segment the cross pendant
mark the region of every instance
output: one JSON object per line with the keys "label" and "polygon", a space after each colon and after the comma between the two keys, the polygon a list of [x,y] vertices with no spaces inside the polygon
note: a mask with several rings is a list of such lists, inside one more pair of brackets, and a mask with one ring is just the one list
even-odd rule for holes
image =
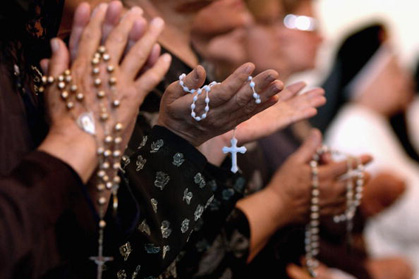
{"label": "cross pendant", "polygon": [[113,260],[113,257],[105,257],[101,255],[100,255],[96,257],[90,257],[89,259],[93,261],[94,261],[97,266],[97,279],[102,279],[103,265],[104,267],[105,263]]}
{"label": "cross pendant", "polygon": [[232,163],[231,171],[235,174],[238,170],[237,161],[237,154],[238,152],[243,154],[247,151],[246,147],[242,146],[241,147],[237,147],[237,140],[233,135],[233,137],[230,142],[231,142],[231,146],[229,147],[226,146],[222,148],[223,153],[231,153]]}

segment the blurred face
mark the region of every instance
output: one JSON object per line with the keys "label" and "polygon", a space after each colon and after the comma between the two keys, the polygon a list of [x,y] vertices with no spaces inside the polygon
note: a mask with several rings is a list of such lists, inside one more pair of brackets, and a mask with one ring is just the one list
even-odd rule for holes
{"label": "blurred face", "polygon": [[216,74],[218,78],[223,78],[228,75],[238,66],[247,61],[244,46],[244,41],[246,34],[245,27],[253,22],[253,18],[242,0],[218,0],[199,12],[194,21],[192,32],[193,36],[197,38],[201,45],[205,45],[201,54],[204,58],[209,61],[214,65]]}
{"label": "blurred face", "polygon": [[303,71],[313,69],[315,66],[318,49],[322,40],[314,25],[308,24],[316,21],[311,1],[304,1],[293,14],[283,18],[279,0],[275,0],[266,5],[264,17],[259,20],[249,29],[248,40],[248,52],[249,60],[256,64],[256,70],[260,72],[267,69],[275,69],[285,78],[293,74]]}
{"label": "blurred face", "polygon": [[[283,54],[282,55],[286,62],[288,68],[288,72],[292,74],[303,71],[314,69],[316,62],[316,58],[319,47],[322,41],[322,37],[316,27],[310,31],[306,31],[295,29],[291,29],[282,24],[278,29],[278,37],[280,44],[280,49]],[[294,15],[299,16],[306,16],[315,19],[314,8],[311,1],[305,1],[294,11]],[[304,18],[301,17],[296,20],[302,20],[303,22],[301,27],[304,27]]]}
{"label": "blurred face", "polygon": [[372,108],[376,111],[386,116],[391,116],[401,111],[405,111],[412,100],[414,95],[414,87],[413,78],[407,70],[400,66],[397,56],[393,54],[389,61],[384,66],[371,82],[360,92],[356,100]]}
{"label": "blurred face", "polygon": [[279,23],[279,19],[281,16],[281,10],[278,0],[273,1],[265,1],[263,9],[263,17],[255,21],[247,30],[247,46],[246,44],[248,60],[252,62],[256,65],[256,72],[261,72],[267,69],[276,69],[281,75],[283,62],[282,56],[280,51],[281,45],[277,35]]}
{"label": "blurred face", "polygon": [[193,31],[201,35],[214,37],[218,35],[225,34],[250,23],[252,18],[243,1],[244,0],[219,0],[214,2],[199,12],[194,23]]}

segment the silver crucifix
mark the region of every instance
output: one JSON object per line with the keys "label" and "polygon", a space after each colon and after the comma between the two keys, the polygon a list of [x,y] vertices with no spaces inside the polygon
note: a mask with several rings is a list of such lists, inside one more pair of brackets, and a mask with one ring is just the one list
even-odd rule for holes
{"label": "silver crucifix", "polygon": [[113,259],[113,257],[107,257],[103,256],[103,232],[102,228],[99,232],[99,239],[98,256],[88,258],[93,261],[94,261],[97,266],[97,279],[102,279],[103,268],[106,262],[112,261]]}

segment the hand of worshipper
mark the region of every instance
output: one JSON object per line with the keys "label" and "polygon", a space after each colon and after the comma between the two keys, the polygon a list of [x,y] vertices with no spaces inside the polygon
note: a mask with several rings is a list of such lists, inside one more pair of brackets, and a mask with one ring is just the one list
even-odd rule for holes
{"label": "hand of worshipper", "polygon": [[[322,141],[321,133],[317,129],[313,129],[310,135],[299,149],[289,157],[281,167],[277,170],[269,184],[265,188],[258,192],[248,196],[237,203],[237,207],[245,213],[249,221],[252,233],[250,255],[248,260],[252,259],[266,243],[272,235],[275,232],[280,228],[292,224],[301,223],[303,224],[308,222],[310,210],[312,189],[312,170],[309,164],[317,150],[321,147]],[[343,213],[346,207],[346,183],[339,178],[347,172],[348,164],[346,161],[335,162],[331,161],[318,166],[318,173],[320,197],[319,201],[320,213],[321,216],[330,216]],[[363,155],[359,158],[363,165],[369,162],[373,159],[367,155]],[[365,181],[370,177],[365,172]]]}
{"label": "hand of worshipper", "polygon": [[278,103],[262,112],[257,114],[247,121],[242,123],[237,127],[236,134],[238,141],[242,144],[256,140],[282,129],[289,125],[298,121],[312,117],[317,113],[316,107],[318,107],[326,103],[326,99],[324,96],[325,91],[321,88],[315,88],[308,91],[303,94],[299,94],[306,85],[304,82],[297,82],[288,86],[278,95],[279,97]]}
{"label": "hand of worshipper", "polygon": [[[354,279],[356,278],[349,274],[339,270],[338,269],[330,268],[321,263],[320,263],[319,267],[316,269],[317,279]],[[294,264],[289,264],[287,267],[287,272],[288,276],[292,279],[310,279],[312,278],[305,267],[298,266]]]}
{"label": "hand of worshipper", "polygon": [[88,4],[84,3],[76,9],[70,41],[70,52],[60,39],[56,38],[51,41],[52,58],[41,63],[47,74],[44,78],[46,103],[50,120],[50,130],[44,142],[40,145],[39,149],[59,158],[70,165],[80,176],[83,182],[87,181],[98,165],[98,147],[108,144],[115,147],[112,156],[119,157],[130,135],[140,106],[145,96],[162,78],[170,66],[171,57],[167,55],[159,56],[160,49],[156,42],[165,22],[157,18],[148,23],[143,19],[141,8],[133,8],[122,17],[122,4],[118,1],[114,1],[109,4],[99,4],[92,13]]}
{"label": "hand of worshipper", "polygon": [[[322,138],[319,130],[313,130],[309,137],[297,151],[293,154],[287,160],[275,174],[266,190],[274,194],[279,200],[278,204],[282,205],[283,209],[292,208],[292,212],[286,214],[289,223],[303,223],[307,222],[308,213],[310,212],[310,205],[312,181],[311,169],[309,163],[312,159],[316,151],[320,147]],[[348,171],[348,164],[347,160],[341,161],[334,161],[330,160],[326,163],[322,164],[318,166],[319,189],[320,193],[319,198],[320,214],[323,216],[331,216],[343,213],[346,207],[346,182],[339,178]],[[368,155],[363,155],[358,157],[363,165],[369,163],[373,158]],[[369,174],[365,172],[365,181],[369,181]],[[355,166],[357,160],[352,160]]]}
{"label": "hand of worshipper", "polygon": [[[193,94],[185,93],[179,81],[171,84],[163,95],[159,117],[157,124],[165,127],[188,141],[195,146],[198,146],[210,139],[231,130],[240,123],[250,118],[260,112],[277,103],[279,96],[277,95],[283,88],[283,83],[277,79],[279,74],[275,71],[271,70],[264,71],[253,78],[256,92],[260,95],[260,104],[256,103],[248,78],[252,73],[255,66],[251,63],[246,63],[241,66],[232,74],[222,82],[212,86],[209,95],[210,100],[209,103],[210,108],[205,119],[197,122],[191,115],[191,105],[193,102]],[[184,83],[188,88],[195,89],[199,88],[203,85],[206,73],[203,67],[199,66],[190,73],[184,78]],[[196,106],[204,108],[204,97],[197,99]]]}
{"label": "hand of worshipper", "polygon": [[406,186],[404,179],[395,173],[387,171],[378,173],[371,177],[370,181],[365,187],[363,194],[363,201],[360,206],[360,209],[366,217],[372,217],[378,214],[390,206],[405,192]]}
{"label": "hand of worshipper", "polygon": [[[317,113],[316,107],[323,105],[326,101],[323,88],[315,88],[308,91],[303,94],[299,94],[306,85],[304,82],[297,82],[288,86],[278,95],[279,99],[277,103],[271,107],[255,115],[248,120],[238,125],[235,132],[235,137],[237,138],[239,145],[242,145],[269,135],[284,128],[289,125],[298,121],[312,117]],[[230,131],[222,135],[209,140],[199,147],[201,151],[211,163],[218,165],[222,163],[226,155],[222,151],[222,147],[229,145],[233,132]]]}
{"label": "hand of worshipper", "polygon": [[414,269],[412,265],[408,260],[403,257],[393,256],[395,257],[375,258],[369,259],[366,263],[367,268],[370,274],[373,279],[414,279]]}

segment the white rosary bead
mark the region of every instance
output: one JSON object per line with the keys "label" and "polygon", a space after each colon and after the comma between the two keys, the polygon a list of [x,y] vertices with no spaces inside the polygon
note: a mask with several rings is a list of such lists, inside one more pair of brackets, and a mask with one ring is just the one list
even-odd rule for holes
{"label": "white rosary bead", "polygon": [[[209,111],[209,101],[210,103],[209,93],[213,85],[218,84],[217,82],[212,82],[208,85],[203,86],[202,88],[194,89],[190,89],[186,86],[184,84],[184,79],[186,76],[186,74],[183,74],[179,76],[179,84],[183,89],[183,91],[192,94],[197,94],[193,96],[193,101],[191,105],[191,115],[196,121],[200,121],[206,118]],[[198,96],[201,95],[203,90],[205,91],[206,95],[204,100],[205,102],[204,113],[198,117],[195,111],[196,107],[196,101],[198,100]]]}
{"label": "white rosary bead", "polygon": [[259,104],[261,103],[260,95],[256,92],[255,87],[255,82],[253,80],[252,76],[249,76],[247,80],[251,82],[249,84],[253,92],[253,95],[252,95],[255,100],[256,103]]}
{"label": "white rosary bead", "polygon": [[[197,94],[193,96],[193,101],[191,105],[191,115],[196,121],[200,121],[206,118],[209,111],[209,102],[210,104],[209,92],[211,91],[211,87],[217,84],[219,84],[218,82],[214,81],[209,84],[197,89],[191,89],[186,86],[184,82],[184,78],[187,76],[184,73],[179,76],[179,84],[182,88],[184,92],[192,94]],[[197,116],[196,111],[195,113],[196,105],[196,101],[198,100],[198,96],[202,94],[203,89],[206,93],[206,95],[204,100],[205,102],[204,112],[201,116]],[[255,91],[255,83],[252,79],[252,75],[248,77],[249,84],[253,92],[252,96],[257,104],[261,103],[260,95]]]}

